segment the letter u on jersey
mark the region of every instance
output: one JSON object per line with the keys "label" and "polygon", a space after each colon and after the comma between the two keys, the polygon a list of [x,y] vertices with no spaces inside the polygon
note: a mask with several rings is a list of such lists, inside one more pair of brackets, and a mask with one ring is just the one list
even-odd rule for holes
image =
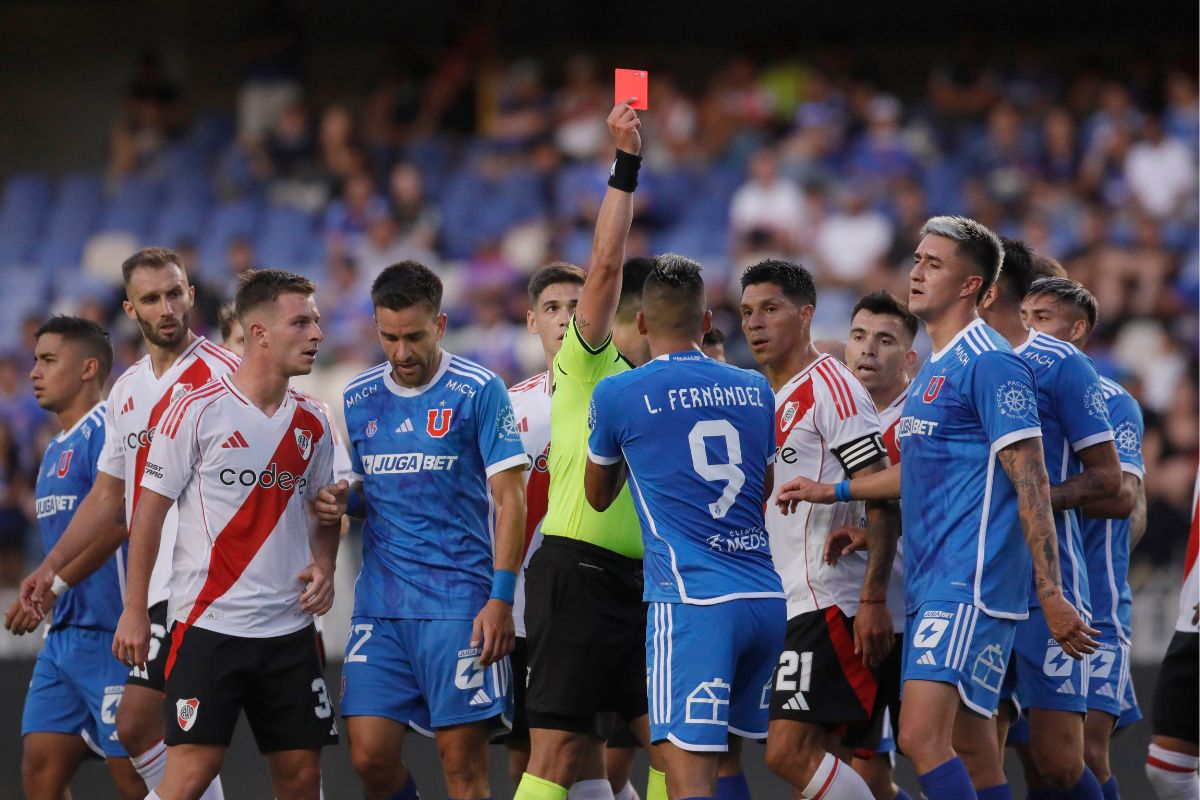
{"label": "letter u on jersey", "polygon": [[923,396],[923,401],[927,404],[932,403],[938,395],[945,381],[945,376],[935,376],[931,378]]}
{"label": "letter u on jersey", "polygon": [[453,409],[430,409],[427,413],[427,433],[434,438],[442,438],[449,432]]}

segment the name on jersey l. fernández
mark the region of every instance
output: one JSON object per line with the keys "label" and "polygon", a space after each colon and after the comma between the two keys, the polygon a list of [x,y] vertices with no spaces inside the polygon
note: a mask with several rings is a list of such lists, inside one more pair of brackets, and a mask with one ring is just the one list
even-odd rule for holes
{"label": "name on jersey l. fern\u00e1ndez", "polygon": [[743,406],[764,407],[761,389],[757,387],[729,386],[715,384],[710,387],[672,387],[660,396],[652,397],[648,394],[643,394],[644,403],[650,414],[657,414],[665,409],[672,411],[710,407]]}

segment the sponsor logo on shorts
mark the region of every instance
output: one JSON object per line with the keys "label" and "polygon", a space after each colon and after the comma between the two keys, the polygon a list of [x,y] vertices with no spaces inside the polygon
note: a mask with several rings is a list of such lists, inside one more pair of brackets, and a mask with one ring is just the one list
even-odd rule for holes
{"label": "sponsor logo on shorts", "polygon": [[1003,657],[1003,651],[999,644],[988,644],[978,655],[972,669],[971,680],[989,691],[998,693],[1001,688],[1005,671],[1007,665]]}
{"label": "sponsor logo on shorts", "polygon": [[686,710],[686,722],[692,724],[704,724],[723,725],[727,723],[727,713],[730,697],[730,684],[717,677],[712,680],[700,683],[687,697]]}
{"label": "sponsor logo on shorts", "polygon": [[177,722],[180,728],[185,732],[190,730],[194,724],[198,714],[199,700],[195,698],[177,700]]}

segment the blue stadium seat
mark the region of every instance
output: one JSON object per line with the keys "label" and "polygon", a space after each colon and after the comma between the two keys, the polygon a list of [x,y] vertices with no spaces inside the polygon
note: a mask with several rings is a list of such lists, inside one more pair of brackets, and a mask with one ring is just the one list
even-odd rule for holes
{"label": "blue stadium seat", "polygon": [[104,189],[101,177],[94,173],[73,173],[62,180],[56,200],[49,214],[43,233],[43,239],[83,243],[96,225],[103,202]]}
{"label": "blue stadium seat", "polygon": [[8,268],[0,270],[0,282],[4,287],[4,291],[0,293],[0,342],[18,342],[21,320],[28,314],[37,312],[44,313],[50,301],[49,292],[50,283],[47,273],[37,270]]}
{"label": "blue stadium seat", "polygon": [[206,198],[177,196],[167,201],[149,235],[147,244],[175,248],[185,241],[195,242],[199,239],[209,212],[209,208]]}
{"label": "blue stadium seat", "polygon": [[42,227],[52,194],[52,183],[46,176],[33,173],[13,175],[7,182],[0,205],[0,264],[25,264]]}
{"label": "blue stadium seat", "polygon": [[122,231],[131,233],[140,238],[146,238],[161,201],[162,187],[159,182],[138,176],[128,176],[122,180],[114,193],[110,196],[102,214],[98,230],[103,231]]}
{"label": "blue stadium seat", "polygon": [[281,206],[269,208],[261,225],[256,245],[256,252],[261,265],[297,271],[302,271],[321,261],[323,255],[316,229],[314,216],[297,208]]}
{"label": "blue stadium seat", "polygon": [[202,236],[199,254],[201,272],[209,272],[216,275],[222,274],[222,268],[226,260],[226,251],[231,241],[236,237],[254,238],[261,214],[261,207],[257,202],[250,200],[241,200],[218,205],[210,216],[206,231]]}

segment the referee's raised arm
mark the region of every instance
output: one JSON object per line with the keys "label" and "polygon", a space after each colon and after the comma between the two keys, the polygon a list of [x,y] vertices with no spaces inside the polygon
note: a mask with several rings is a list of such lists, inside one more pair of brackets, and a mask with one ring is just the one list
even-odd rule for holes
{"label": "referee's raised arm", "polygon": [[634,97],[615,106],[607,119],[607,125],[617,147],[608,185],[598,216],[588,273],[575,313],[576,325],[583,340],[592,348],[599,348],[606,342],[610,334],[621,291],[625,247],[633,216],[633,192],[637,184],[637,175],[641,160],[640,120],[629,104]]}

